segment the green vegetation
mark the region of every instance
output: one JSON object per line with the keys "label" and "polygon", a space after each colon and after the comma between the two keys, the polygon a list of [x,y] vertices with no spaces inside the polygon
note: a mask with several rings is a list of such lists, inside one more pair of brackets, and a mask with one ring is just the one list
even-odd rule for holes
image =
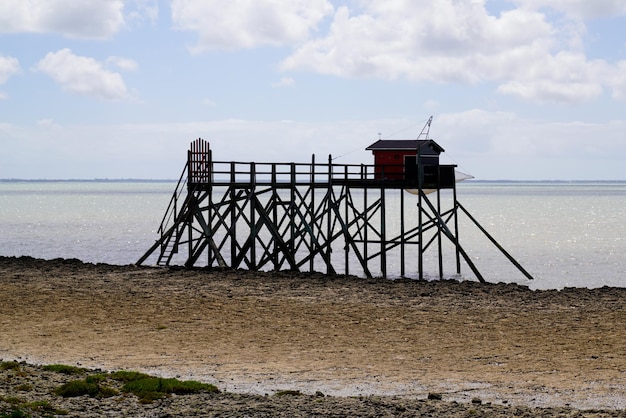
{"label": "green vegetation", "polygon": [[36,401],[20,405],[20,407],[31,411],[40,413],[44,414],[61,415],[66,415],[67,411],[62,410],[54,408],[48,401]]}
{"label": "green vegetation", "polygon": [[108,379],[123,382],[121,392],[134,394],[145,404],[172,394],[182,395],[203,392],[216,392],[220,391],[214,385],[191,381],[182,381],[171,378],[163,378],[153,377],[143,373],[132,371],[117,371],[112,373],[102,373],[89,376],[84,379],[71,381],[55,389],[54,394],[65,397],[76,397],[86,395],[92,397],[104,398],[119,395],[118,391],[104,384]]}
{"label": "green vegetation", "polygon": [[115,389],[108,386],[97,386],[99,387],[99,391],[97,397],[102,398],[107,398],[119,395],[119,391]]}
{"label": "green vegetation", "polygon": [[86,377],[85,380],[89,383],[98,383],[103,382],[109,377],[108,373],[98,373],[100,374],[91,375]]}
{"label": "green vegetation", "polygon": [[121,370],[123,371],[119,371],[113,372],[109,375],[112,379],[124,382],[128,382],[144,379],[152,377],[146,374],[134,371],[127,371]]}
{"label": "green vegetation", "polygon": [[[138,397],[140,403],[149,403],[173,394],[181,395],[199,393],[214,393],[219,392],[216,386],[195,381],[182,381],[172,378],[161,378],[134,371],[123,371],[96,373],[92,373],[85,369],[79,367],[56,364],[41,366],[43,370],[70,375],[90,374],[81,378],[64,383],[52,391],[55,395],[67,398],[85,396],[97,398],[106,398],[120,395],[120,393],[131,393]],[[8,403],[13,409],[8,412],[0,412],[0,418],[26,418],[32,415],[66,415],[66,411],[54,409],[47,401],[37,401],[28,403],[17,397],[0,396],[0,401]],[[23,371],[19,362],[1,362],[0,370],[15,370],[17,374]],[[14,387],[14,390],[22,392],[34,390],[30,383],[23,383]]]}
{"label": "green vegetation", "polygon": [[60,373],[69,375],[73,375],[84,374],[86,371],[86,369],[74,366],[59,364],[53,364],[49,365],[43,366],[43,370]]}
{"label": "green vegetation", "polygon": [[0,396],[0,401],[2,401],[12,405],[17,405],[24,402],[23,401],[23,400],[17,397],[8,397]]}
{"label": "green vegetation", "polygon": [[64,397],[77,397],[87,395],[93,397],[99,396],[100,390],[100,386],[96,383],[91,383],[84,380],[75,380],[66,383],[55,389],[54,392],[57,395]]}
{"label": "green vegetation", "polygon": [[299,396],[303,394],[298,390],[282,390],[284,391],[279,391],[275,393],[275,396]]}
{"label": "green vegetation", "polygon": [[160,399],[172,393],[180,395],[204,392],[214,393],[219,391],[214,385],[202,383],[195,381],[182,381],[172,378],[167,378],[147,377],[136,380],[127,381],[122,388],[122,392],[129,392],[139,397],[141,402],[150,402],[157,399]]}
{"label": "green vegetation", "polygon": [[172,393],[180,395],[203,392],[218,392],[218,388],[213,385],[192,381],[181,381],[172,378],[168,379],[164,378],[153,377],[143,373],[132,371],[117,371],[110,374],[111,379],[125,382],[122,388],[122,392],[131,393],[140,398],[141,403],[152,402],[153,400],[160,399]]}
{"label": "green vegetation", "polygon": [[32,415],[26,413],[19,409],[15,409],[10,412],[6,413],[0,413],[0,418],[30,418],[31,416]]}
{"label": "green vegetation", "polygon": [[64,384],[54,390],[54,394],[64,397],[77,397],[87,395],[91,397],[104,398],[115,396],[119,394],[119,392],[111,387],[99,384],[103,381],[100,377],[94,379],[91,377],[84,379],[71,381]]}
{"label": "green vegetation", "polygon": [[18,370],[20,369],[20,365],[18,362],[14,361],[6,361],[0,363],[0,370]]}
{"label": "green vegetation", "polygon": [[45,401],[36,401],[28,403],[25,403],[21,401],[17,402],[9,402],[13,405],[15,405],[15,409],[12,409],[10,412],[0,413],[0,418],[27,418],[32,416],[26,411],[35,412],[39,414],[50,415],[67,415],[67,411],[54,408],[49,402],[44,400]]}

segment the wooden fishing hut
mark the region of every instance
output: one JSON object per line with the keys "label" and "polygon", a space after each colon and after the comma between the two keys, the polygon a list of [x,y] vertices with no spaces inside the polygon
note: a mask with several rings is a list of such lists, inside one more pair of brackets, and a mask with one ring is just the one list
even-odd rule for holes
{"label": "wooden fishing hut", "polygon": [[396,181],[401,180],[410,182],[418,180],[418,167],[421,167],[422,187],[429,189],[450,189],[455,187],[455,165],[439,165],[439,156],[445,150],[432,139],[416,140],[385,140],[381,139],[366,148],[366,150],[371,150],[374,157],[375,179]]}
{"label": "wooden fishing hut", "polygon": [[[459,203],[456,196],[455,165],[439,165],[439,154],[444,151],[434,140],[380,140],[366,148],[374,153],[374,164],[335,164],[330,154],[327,161],[318,162],[313,154],[310,163],[275,163],[215,161],[208,141],[197,139],[191,143],[186,164],[158,230],[159,238],[138,261],[138,266],[147,262],[162,266],[181,264],[187,267],[215,267],[256,270],[324,271],[328,274],[338,273],[388,277],[390,273],[395,276],[424,276],[424,255],[428,250],[435,253],[440,277],[444,276],[442,241],[453,247],[456,274],[460,274],[462,258],[480,282],[485,280],[459,242],[458,214],[462,210],[527,277],[532,278],[478,223]],[[443,210],[441,195],[442,189],[451,189],[448,208]]]}

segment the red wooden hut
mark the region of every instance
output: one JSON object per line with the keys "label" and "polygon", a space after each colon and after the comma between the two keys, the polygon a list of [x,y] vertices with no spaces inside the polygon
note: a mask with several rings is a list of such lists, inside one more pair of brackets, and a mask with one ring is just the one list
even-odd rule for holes
{"label": "red wooden hut", "polygon": [[433,140],[429,139],[423,140],[379,140],[365,149],[371,150],[374,156],[375,162],[375,178],[378,180],[402,180],[410,182],[417,179],[417,157],[419,149],[420,164],[424,169],[424,182],[432,184],[435,181],[440,188],[439,175],[440,168],[439,163],[439,154],[445,150]]}

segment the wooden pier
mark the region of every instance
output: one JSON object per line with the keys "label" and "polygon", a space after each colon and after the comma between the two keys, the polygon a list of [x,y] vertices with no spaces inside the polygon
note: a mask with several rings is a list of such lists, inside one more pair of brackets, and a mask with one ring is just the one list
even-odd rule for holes
{"label": "wooden pier", "polygon": [[[335,164],[330,156],[322,163],[313,156],[309,163],[214,162],[208,141],[197,139],[191,143],[186,166],[182,173],[158,231],[159,237],[149,250],[137,261],[138,265],[150,262],[162,266],[181,264],[187,267],[226,267],[235,269],[266,270],[321,271],[330,274],[354,274],[360,276],[424,277],[424,254],[435,254],[439,278],[444,276],[443,245],[453,248],[455,273],[460,274],[462,259],[480,281],[485,281],[459,241],[458,215],[465,214],[528,278],[533,279],[478,223],[456,199],[455,165],[440,165],[431,158],[421,158],[419,146],[432,146],[432,140],[419,141],[411,161],[416,167],[400,171],[397,164]],[[443,199],[441,189],[451,189]]]}

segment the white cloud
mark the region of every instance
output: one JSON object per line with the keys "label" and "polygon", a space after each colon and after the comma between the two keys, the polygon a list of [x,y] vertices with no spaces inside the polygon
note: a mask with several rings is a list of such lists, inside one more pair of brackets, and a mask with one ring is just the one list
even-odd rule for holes
{"label": "white cloud", "polygon": [[58,127],[58,126],[53,119],[45,118],[47,119],[41,119],[36,121],[36,123],[38,126],[49,127]]}
{"label": "white cloud", "polygon": [[158,0],[127,0],[125,7],[127,14],[127,21],[132,22],[140,22],[147,20],[154,23],[158,20],[159,14],[159,9]]}
{"label": "white cloud", "polygon": [[522,10],[506,11],[499,19],[489,15],[482,4],[474,2],[461,2],[449,0],[422,2],[417,8],[414,2],[406,0],[390,3],[369,1],[363,14],[352,16],[347,8],[341,8],[337,11],[327,36],[306,43],[283,62],[282,69],[289,70],[302,68],[324,73],[345,76],[366,76],[393,79],[402,77],[415,80],[476,82],[489,76],[492,71],[488,61],[499,58],[500,53],[514,51],[533,45],[537,48],[544,48],[546,43],[540,40],[550,38],[552,29],[540,13]]}
{"label": "white cloud", "polygon": [[116,56],[111,56],[106,59],[106,62],[113,65],[121,70],[130,71],[134,71],[138,68],[138,64],[134,60],[122,57]]}
{"label": "white cloud", "polygon": [[583,19],[590,18],[596,18],[616,15],[617,14],[626,14],[626,3],[622,0],[595,0],[591,1],[587,0],[515,0],[515,2],[522,7],[537,9],[550,9],[569,16]]}
{"label": "white cloud", "polygon": [[612,73],[613,78],[611,82],[614,88],[613,91],[613,96],[617,99],[626,100],[626,60],[618,62],[616,66],[616,71]]}
{"label": "white cloud", "polygon": [[520,68],[511,81],[505,82],[499,86],[498,91],[507,94],[513,94],[528,100],[563,102],[580,102],[590,100],[602,94],[603,90],[603,82],[607,81],[606,76],[613,72],[612,68],[603,61],[588,61],[584,55],[565,52],[561,52],[555,55],[546,54],[540,59],[535,60]]}
{"label": "white cloud", "polygon": [[[0,85],[6,83],[9,78],[20,71],[20,67],[19,62],[16,58],[12,57],[8,57],[0,56]],[[0,100],[4,100],[8,99],[8,95],[6,92],[0,91]]]}
{"label": "white cloud", "polygon": [[36,65],[35,69],[46,74],[62,86],[64,90],[83,95],[96,97],[109,100],[118,100],[128,98],[129,94],[125,84],[120,74],[106,70],[101,63],[92,58],[75,55],[68,49],[64,49],[49,53]]}
{"label": "white cloud", "polygon": [[12,75],[17,74],[20,70],[20,66],[19,62],[16,58],[12,57],[8,57],[0,56],[0,84],[4,84]]}
{"label": "white cloud", "polygon": [[123,9],[125,1],[119,0],[3,0],[0,4],[0,32],[7,32],[58,33],[68,37],[77,38],[109,38],[120,30],[124,23]]}
{"label": "white cloud", "polygon": [[[216,161],[294,162],[307,163],[311,161],[311,154],[316,154],[316,161],[324,163],[328,154],[332,154],[338,164],[373,164],[372,155],[364,149],[379,138],[377,132],[383,132],[383,138],[410,125],[414,127],[393,138],[415,138],[428,116],[421,121],[401,119],[355,120],[326,123],[310,123],[298,121],[281,121],[223,120],[177,123],[98,125],[58,125],[52,121],[40,121],[36,126],[26,127],[0,124],[5,153],[0,156],[10,155],[5,164],[0,164],[0,178],[177,178],[184,166],[189,142],[199,137],[209,140]],[[585,123],[573,120],[559,122],[527,119],[508,112],[491,112],[480,108],[463,112],[435,115],[429,135],[446,149],[441,162],[458,164],[460,169],[482,180],[493,179],[540,180],[551,179],[596,179],[613,180],[625,178],[623,162],[626,157],[626,143],[622,140],[626,119],[604,123]]]}
{"label": "white cloud", "polygon": [[[579,102],[596,98],[607,88],[616,88],[613,82],[619,69],[604,61],[588,59],[584,52],[582,39],[586,33],[586,27],[580,20],[563,18],[551,21],[540,9],[547,1],[527,1],[519,8],[505,11],[496,16],[490,15],[485,6],[485,0],[468,1],[456,0],[415,1],[401,0],[386,2],[369,0],[360,2],[364,6],[356,16],[346,7],[338,8],[327,34],[302,44],[280,64],[283,71],[304,70],[344,77],[365,77],[448,83],[497,83],[499,92],[535,101]],[[570,6],[568,11],[584,10],[586,15],[623,13],[623,2],[599,2],[597,6],[586,9],[587,2],[579,1]],[[564,1],[559,3],[564,9],[569,3]]]}
{"label": "white cloud", "polygon": [[333,7],[328,0],[292,0],[288,1],[270,0],[173,0],[171,4],[173,22],[176,29],[197,32],[199,38],[197,44],[191,49],[195,52],[214,49],[249,48],[266,45],[278,46],[294,44],[304,41],[324,17],[332,13]]}
{"label": "white cloud", "polygon": [[276,88],[283,87],[292,87],[295,85],[295,81],[293,78],[289,77],[284,77],[279,80],[279,81],[272,84],[272,86]]}
{"label": "white cloud", "polygon": [[445,114],[435,118],[431,134],[446,150],[462,168],[480,179],[519,179],[540,180],[561,179],[565,180],[588,179],[622,180],[625,176],[621,161],[626,155],[626,144],[622,139],[622,132],[626,127],[626,120],[603,123],[585,123],[574,120],[559,122],[527,119],[508,112],[489,112],[479,108],[465,112]]}

